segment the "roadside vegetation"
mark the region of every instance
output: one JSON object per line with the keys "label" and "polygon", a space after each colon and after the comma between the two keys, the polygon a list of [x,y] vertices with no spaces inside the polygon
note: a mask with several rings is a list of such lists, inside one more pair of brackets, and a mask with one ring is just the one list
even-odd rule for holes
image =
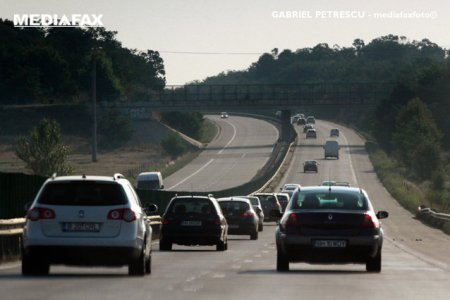
{"label": "roadside vegetation", "polygon": [[393,196],[404,206],[414,213],[419,205],[430,207],[442,212],[450,213],[450,62],[449,51],[427,39],[416,41],[403,36],[387,35],[375,39],[367,43],[360,39],[355,39],[351,47],[330,46],[324,43],[312,47],[279,52],[277,48],[263,55],[246,70],[225,72],[208,78],[197,84],[224,84],[293,83],[335,83],[386,82],[386,89],[392,89],[392,93],[380,103],[375,111],[345,108],[338,110],[317,109],[314,114],[319,117],[335,120],[355,127],[369,135],[371,159],[380,179]]}

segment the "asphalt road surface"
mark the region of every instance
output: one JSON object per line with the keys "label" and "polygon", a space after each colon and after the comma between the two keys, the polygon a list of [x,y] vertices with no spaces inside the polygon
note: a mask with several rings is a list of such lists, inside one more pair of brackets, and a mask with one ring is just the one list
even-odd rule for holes
{"label": "asphalt road surface", "polygon": [[208,116],[208,118],[214,121],[220,127],[220,132],[216,139],[212,141],[202,153],[188,165],[170,176],[164,179],[164,183],[167,190],[178,191],[216,191],[237,186],[249,181],[256,175],[258,171],[268,160],[279,135],[278,131],[275,126],[268,122],[252,118],[236,116],[231,116],[226,119],[222,119],[218,116]]}
{"label": "asphalt road surface", "polygon": [[[153,273],[149,276],[136,278],[127,276],[127,268],[72,268],[61,266],[51,267],[49,276],[37,278],[23,278],[20,274],[20,263],[0,266],[0,299],[235,299],[434,299],[450,299],[450,238],[437,230],[431,229],[414,219],[412,215],[397,205],[377,180],[363,146],[363,141],[353,131],[341,127],[341,136],[337,139],[342,145],[340,160],[323,160],[323,150],[321,146],[328,137],[330,128],[336,126],[331,123],[318,121],[318,140],[306,140],[300,134],[299,145],[296,149],[295,158],[284,182],[299,182],[303,185],[317,184],[326,179],[348,181],[354,186],[359,185],[367,190],[376,209],[390,211],[390,217],[383,222],[386,238],[383,250],[383,268],[380,274],[366,273],[364,265],[329,265],[291,264],[291,272],[278,274],[275,269],[276,254],[274,234],[275,223],[266,223],[257,240],[253,241],[247,236],[230,236],[228,252],[217,252],[214,247],[194,247],[174,246],[174,252],[159,252],[156,244],[153,256]],[[320,162],[319,173],[302,173],[301,163],[306,159],[316,159]]]}

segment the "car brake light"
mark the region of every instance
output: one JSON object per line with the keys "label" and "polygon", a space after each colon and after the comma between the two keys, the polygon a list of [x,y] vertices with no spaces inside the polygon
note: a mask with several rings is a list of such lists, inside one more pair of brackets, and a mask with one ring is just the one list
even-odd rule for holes
{"label": "car brake light", "polygon": [[253,217],[254,215],[254,213],[250,211],[246,211],[248,212],[245,212],[241,215],[244,217]]}
{"label": "car brake light", "polygon": [[55,219],[56,215],[54,211],[52,209],[37,207],[34,208],[28,211],[27,216],[28,219],[32,221],[35,221],[43,219],[46,220],[51,219]]}
{"label": "car brake light", "polygon": [[112,210],[108,213],[107,218],[109,220],[122,220],[126,222],[131,222],[135,220],[136,220],[136,213],[132,210],[129,208],[125,208],[121,209],[118,209]]}
{"label": "car brake light", "polygon": [[362,227],[365,228],[377,228],[379,227],[379,223],[377,219],[375,217],[375,219],[369,214],[364,214],[364,218],[362,223]]}
{"label": "car brake light", "polygon": [[285,226],[296,226],[298,225],[298,221],[297,216],[295,213],[291,213],[287,219],[284,223]]}
{"label": "car brake light", "polygon": [[220,217],[216,217],[214,221],[214,225],[221,225],[221,222]]}

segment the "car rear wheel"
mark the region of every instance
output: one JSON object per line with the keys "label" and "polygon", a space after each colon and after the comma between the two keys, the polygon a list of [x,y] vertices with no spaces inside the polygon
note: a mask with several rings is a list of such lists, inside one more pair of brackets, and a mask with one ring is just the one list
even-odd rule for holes
{"label": "car rear wheel", "polygon": [[159,249],[162,251],[171,251],[172,249],[172,243],[164,239],[161,239],[159,245]]}
{"label": "car rear wheel", "polygon": [[50,266],[48,263],[44,262],[40,259],[33,259],[30,255],[26,255],[24,254],[22,258],[22,275],[25,276],[31,276],[48,275]]}
{"label": "car rear wheel", "polygon": [[262,222],[259,224],[258,231],[261,232],[263,231],[263,224]]}
{"label": "car rear wheel", "polygon": [[227,250],[228,247],[227,242],[228,241],[219,241],[219,243],[217,243],[216,247],[216,251],[223,251]]}
{"label": "car rear wheel", "polygon": [[137,259],[136,259],[129,264],[129,270],[128,272],[130,276],[144,276],[146,272],[146,267],[147,261],[146,261],[144,252],[145,246],[144,247],[142,251],[142,252]]}
{"label": "car rear wheel", "polygon": [[152,258],[151,252],[148,258],[145,263],[145,273],[147,274],[151,274],[151,270],[152,272],[151,268]]}
{"label": "car rear wheel", "polygon": [[381,272],[381,248],[379,248],[377,254],[374,258],[369,259],[366,263],[366,270],[369,272]]}
{"label": "car rear wheel", "polygon": [[277,250],[277,271],[280,272],[284,272],[289,271],[289,262],[286,256],[282,255],[279,250],[278,252]]}
{"label": "car rear wheel", "polygon": [[257,240],[258,238],[258,231],[255,227],[255,229],[250,235],[250,239],[253,240]]}

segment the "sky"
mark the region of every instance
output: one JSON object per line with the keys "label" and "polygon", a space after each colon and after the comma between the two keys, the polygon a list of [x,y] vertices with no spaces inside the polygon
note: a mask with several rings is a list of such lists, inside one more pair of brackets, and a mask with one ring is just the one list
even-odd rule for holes
{"label": "sky", "polygon": [[351,46],[354,39],[361,38],[367,43],[375,38],[390,34],[405,36],[410,40],[419,40],[427,38],[445,48],[450,48],[450,0],[253,0],[128,0],[124,1],[102,0],[0,0],[0,18],[13,20],[14,14],[103,14],[102,21],[106,29],[117,31],[117,39],[126,47],[144,51],[150,49],[159,51],[164,60],[167,84],[172,85],[182,84],[231,70],[245,70],[264,52],[270,52],[273,48],[294,50],[326,43],[330,45]]}

